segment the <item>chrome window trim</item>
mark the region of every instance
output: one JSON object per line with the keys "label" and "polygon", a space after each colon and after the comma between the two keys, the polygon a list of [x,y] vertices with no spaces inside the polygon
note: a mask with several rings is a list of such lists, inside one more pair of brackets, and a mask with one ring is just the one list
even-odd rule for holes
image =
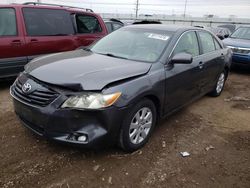
{"label": "chrome window trim", "polygon": [[[170,58],[172,55],[176,47],[180,40],[183,36],[184,35],[187,33],[192,32],[196,32],[200,30],[197,30],[193,29],[195,30],[190,30],[183,32],[176,42],[168,58]],[[199,41],[197,35],[196,35],[199,48],[200,51]],[[201,55],[195,56],[193,57],[198,57],[202,55],[203,54],[199,54]]]}

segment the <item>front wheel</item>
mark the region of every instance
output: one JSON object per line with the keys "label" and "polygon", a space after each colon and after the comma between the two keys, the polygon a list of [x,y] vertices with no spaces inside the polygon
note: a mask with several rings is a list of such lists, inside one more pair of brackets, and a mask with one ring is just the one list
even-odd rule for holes
{"label": "front wheel", "polygon": [[220,96],[220,95],[222,92],[224,88],[227,76],[227,73],[228,72],[224,71],[220,74],[215,87],[214,86],[213,92],[212,90],[209,94],[214,97]]}
{"label": "front wheel", "polygon": [[120,133],[119,144],[122,148],[124,150],[130,152],[137,150],[144,146],[147,142],[153,130],[156,123],[156,109],[154,104],[151,100],[145,99],[144,99],[133,107],[133,109],[129,113],[125,119]]}

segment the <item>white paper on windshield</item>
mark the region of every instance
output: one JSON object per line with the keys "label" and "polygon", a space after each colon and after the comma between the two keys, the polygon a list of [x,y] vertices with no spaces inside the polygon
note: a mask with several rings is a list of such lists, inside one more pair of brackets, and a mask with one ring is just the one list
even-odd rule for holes
{"label": "white paper on windshield", "polygon": [[151,33],[148,35],[148,38],[151,38],[160,40],[164,40],[165,41],[169,39],[169,36],[159,34],[155,34]]}

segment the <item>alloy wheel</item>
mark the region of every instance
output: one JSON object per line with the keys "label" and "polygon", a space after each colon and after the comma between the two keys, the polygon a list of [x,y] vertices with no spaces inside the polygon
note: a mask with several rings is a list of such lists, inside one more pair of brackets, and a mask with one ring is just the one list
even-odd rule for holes
{"label": "alloy wheel", "polygon": [[220,74],[219,78],[217,83],[216,90],[217,93],[221,93],[222,90],[224,86],[225,80],[225,76],[224,72]]}
{"label": "alloy wheel", "polygon": [[147,137],[149,133],[152,126],[153,121],[152,112],[149,108],[145,107],[144,107],[137,111],[137,112],[132,119],[131,124],[130,122],[129,135],[130,141],[134,144],[139,144],[144,141]]}

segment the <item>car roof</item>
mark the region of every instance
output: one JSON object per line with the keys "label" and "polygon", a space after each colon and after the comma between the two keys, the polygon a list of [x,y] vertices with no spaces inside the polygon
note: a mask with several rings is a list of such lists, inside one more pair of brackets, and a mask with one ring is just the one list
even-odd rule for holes
{"label": "car roof", "polygon": [[237,28],[243,28],[241,27],[246,28],[250,28],[250,25],[242,25]]}
{"label": "car roof", "polygon": [[205,29],[189,26],[172,25],[156,24],[139,24],[137,25],[131,25],[127,26],[127,28],[131,28],[148,29],[157,30],[166,31],[170,31],[175,32],[179,31],[192,30],[203,30]]}
{"label": "car roof", "polygon": [[61,5],[58,5],[54,4],[56,5],[50,4],[52,5],[46,4],[37,5],[27,4],[29,5],[22,4],[18,4],[12,3],[14,4],[5,4],[7,5],[2,4],[1,3],[0,8],[38,8],[45,9],[62,10],[66,10],[70,12],[83,12],[88,14],[97,15],[93,12],[89,11],[87,11],[88,9],[73,7],[68,7],[63,5],[59,6]]}

